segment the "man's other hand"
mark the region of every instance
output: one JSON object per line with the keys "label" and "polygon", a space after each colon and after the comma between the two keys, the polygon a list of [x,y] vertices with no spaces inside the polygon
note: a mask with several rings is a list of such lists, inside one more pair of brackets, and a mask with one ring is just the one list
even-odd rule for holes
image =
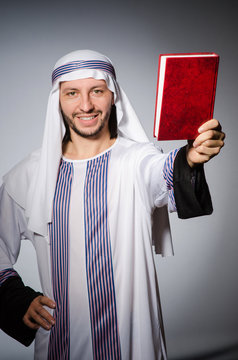
{"label": "man's other hand", "polygon": [[187,148],[187,161],[191,169],[197,165],[205,163],[209,161],[212,157],[216,156],[224,145],[225,134],[222,131],[220,123],[215,119],[211,119],[202,125],[198,130],[199,134],[200,133],[194,141],[189,141]]}
{"label": "man's other hand", "polygon": [[24,324],[31,328],[36,330],[41,327],[45,329],[46,330],[50,330],[53,325],[55,324],[55,321],[51,314],[43,307],[46,306],[49,308],[54,309],[55,305],[54,301],[49,298],[45,296],[37,296],[31,303],[28,309],[23,318],[23,320]]}

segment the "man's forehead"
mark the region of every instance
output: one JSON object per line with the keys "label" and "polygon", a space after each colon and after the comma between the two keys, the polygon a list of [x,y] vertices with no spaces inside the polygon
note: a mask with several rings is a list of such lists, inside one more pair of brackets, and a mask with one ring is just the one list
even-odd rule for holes
{"label": "man's forehead", "polygon": [[104,79],[86,78],[82,78],[84,79],[79,79],[68,81],[64,81],[60,83],[60,87],[63,89],[68,88],[74,88],[91,87],[100,86],[107,87],[107,84],[105,80]]}

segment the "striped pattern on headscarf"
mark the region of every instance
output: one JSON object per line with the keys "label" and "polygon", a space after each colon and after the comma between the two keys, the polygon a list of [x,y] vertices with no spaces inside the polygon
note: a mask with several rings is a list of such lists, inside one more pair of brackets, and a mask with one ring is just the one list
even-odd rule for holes
{"label": "striped pattern on headscarf", "polygon": [[73,61],[58,67],[53,71],[52,76],[52,84],[58,78],[63,75],[79,69],[95,69],[104,71],[116,78],[114,67],[109,63],[101,60],[89,60],[85,61],[81,60],[82,61]]}

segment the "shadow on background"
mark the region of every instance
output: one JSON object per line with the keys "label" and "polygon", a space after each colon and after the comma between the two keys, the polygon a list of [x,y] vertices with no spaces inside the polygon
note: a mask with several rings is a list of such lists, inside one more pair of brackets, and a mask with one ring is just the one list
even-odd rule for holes
{"label": "shadow on background", "polygon": [[206,353],[202,353],[199,355],[193,355],[186,357],[179,357],[168,359],[171,360],[238,360],[238,344],[233,344],[233,345],[222,348],[218,350],[212,351]]}

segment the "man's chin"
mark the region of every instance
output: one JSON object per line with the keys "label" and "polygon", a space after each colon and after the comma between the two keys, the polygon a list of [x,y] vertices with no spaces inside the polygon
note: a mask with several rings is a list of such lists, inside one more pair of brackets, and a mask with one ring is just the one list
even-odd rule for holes
{"label": "man's chin", "polygon": [[70,128],[78,135],[84,138],[95,138],[99,136],[102,131],[104,127],[104,123],[100,124],[97,128],[93,129],[79,129],[75,127]]}

